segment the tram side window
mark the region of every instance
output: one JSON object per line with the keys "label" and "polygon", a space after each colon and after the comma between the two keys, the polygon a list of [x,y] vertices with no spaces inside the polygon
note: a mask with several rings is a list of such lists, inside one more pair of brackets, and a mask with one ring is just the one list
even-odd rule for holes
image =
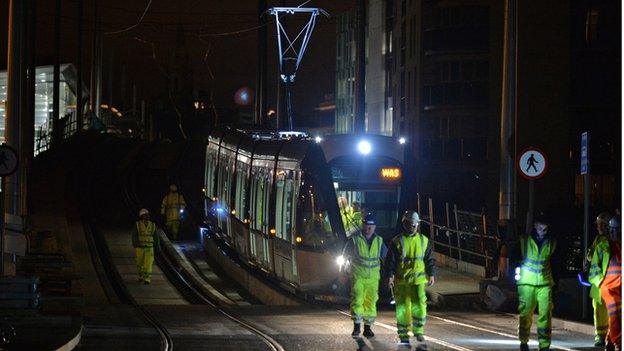
{"label": "tram side window", "polygon": [[299,197],[299,204],[302,216],[299,223],[303,236],[302,245],[320,248],[329,245],[335,242],[336,238],[329,219],[326,203],[321,194],[317,194],[312,186],[306,185],[301,188],[301,194]]}
{"label": "tram side window", "polygon": [[236,189],[235,204],[234,209],[236,210],[235,217],[241,220],[245,219],[247,209],[245,207],[247,192],[246,186],[247,186],[248,165],[242,162],[238,162],[236,176]]}
{"label": "tram side window", "polygon": [[251,221],[252,228],[261,232],[268,233],[268,213],[270,185],[268,180],[268,176],[259,172],[254,172],[252,180],[252,187],[251,191],[252,195],[251,212],[252,216]]}
{"label": "tram side window", "polygon": [[206,196],[211,198],[216,196],[214,186],[215,173],[216,161],[216,151],[209,149],[206,155],[206,163],[205,182]]}
{"label": "tram side window", "polygon": [[293,221],[295,209],[295,202],[294,171],[280,171],[277,173],[276,194],[276,236],[290,242],[292,235]]}
{"label": "tram side window", "polygon": [[221,162],[219,168],[219,182],[217,192],[220,202],[224,207],[225,210],[229,212],[230,205],[229,201],[231,200],[232,176],[231,171],[232,169],[230,159],[226,156],[221,159]]}

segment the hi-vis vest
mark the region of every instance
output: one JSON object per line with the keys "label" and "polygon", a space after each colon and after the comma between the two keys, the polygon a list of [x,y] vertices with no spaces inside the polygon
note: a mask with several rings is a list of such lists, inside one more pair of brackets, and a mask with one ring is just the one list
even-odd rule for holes
{"label": "hi-vis vest", "polygon": [[607,245],[601,245],[597,247],[592,258],[592,260],[590,268],[589,279],[592,284],[599,287],[602,286],[616,287],[621,285],[621,273],[622,269],[621,250],[619,243],[612,241],[607,243]]}
{"label": "hi-vis vest", "polygon": [[154,238],[154,234],[156,229],[155,223],[151,221],[148,221],[147,225],[144,225],[142,221],[136,221],[136,227],[138,234],[138,241],[139,239],[138,246],[141,247],[153,247]]}
{"label": "hi-vis vest", "polygon": [[588,281],[592,284],[592,288],[595,287],[599,287],[604,278],[608,268],[610,260],[610,251],[609,244],[608,240],[601,240],[596,244],[594,248],[590,266],[588,276]]}
{"label": "hi-vis vest", "polygon": [[375,235],[369,248],[366,238],[361,234],[356,234],[351,237],[354,243],[354,252],[352,273],[354,278],[367,279],[380,279],[380,260],[381,250],[383,243],[383,239],[379,236]]}
{"label": "hi-vis vest", "polygon": [[544,239],[545,240],[540,249],[531,235],[527,235],[520,238],[521,251],[523,260],[521,265],[520,278],[517,283],[519,285],[529,285],[536,286],[555,285],[553,280],[550,260],[556,248],[556,243],[554,240]]}
{"label": "hi-vis vest", "polygon": [[180,210],[184,208],[186,204],[184,198],[178,193],[168,193],[163,200],[161,206],[161,214],[165,215],[167,221],[180,220]]}
{"label": "hi-vis vest", "polygon": [[415,235],[408,235],[404,234],[394,239],[394,244],[397,248],[401,256],[396,276],[397,282],[412,284],[423,284],[427,282],[427,276],[425,270],[424,256],[428,245],[428,238],[420,233],[416,233]]}

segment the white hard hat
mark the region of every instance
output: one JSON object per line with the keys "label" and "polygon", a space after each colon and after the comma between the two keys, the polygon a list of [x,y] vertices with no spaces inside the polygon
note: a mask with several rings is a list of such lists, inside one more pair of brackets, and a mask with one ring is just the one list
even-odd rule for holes
{"label": "white hard hat", "polygon": [[595,223],[608,225],[609,220],[611,217],[609,213],[607,212],[601,212],[597,217]]}
{"label": "white hard hat", "polygon": [[419,214],[415,211],[408,210],[403,214],[402,221],[413,221],[411,222],[416,223],[420,222],[420,218]]}
{"label": "white hard hat", "polygon": [[614,228],[619,228],[620,226],[620,221],[618,216],[615,216],[611,218],[608,223],[609,227]]}
{"label": "white hard hat", "polygon": [[175,184],[171,184],[169,187],[170,191],[177,191],[177,186]]}
{"label": "white hard hat", "polygon": [[144,215],[148,215],[149,213],[149,211],[147,209],[143,208],[139,211],[139,217],[143,216]]}

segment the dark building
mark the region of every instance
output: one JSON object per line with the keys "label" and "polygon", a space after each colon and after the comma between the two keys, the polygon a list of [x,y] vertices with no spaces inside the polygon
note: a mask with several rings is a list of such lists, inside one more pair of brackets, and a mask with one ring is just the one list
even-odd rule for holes
{"label": "dark building", "polygon": [[392,93],[394,97],[395,129],[402,135],[410,135],[412,149],[415,156],[416,178],[419,191],[423,196],[432,196],[437,202],[447,201],[477,211],[487,204],[496,204],[497,189],[492,189],[492,184],[498,184],[498,157],[494,151],[498,147],[502,38],[502,5],[497,1],[429,1],[395,0],[394,4],[393,33]]}
{"label": "dark building", "polygon": [[[394,135],[410,135],[418,191],[424,196],[430,196],[438,202],[449,201],[476,212],[485,207],[492,218],[497,216],[500,155],[500,116],[504,29],[504,1],[481,1],[388,0],[391,26],[392,50],[390,77],[394,114]],[[536,208],[562,213],[582,208],[582,179],[579,174],[580,132],[591,132],[592,205],[611,210],[620,200],[620,140],[621,110],[620,3],[611,1],[587,1],[518,2],[517,113],[517,153],[529,146],[540,147],[549,157],[549,170],[545,177],[535,182]],[[516,216],[519,223],[524,223],[528,201],[528,181],[517,176]]]}

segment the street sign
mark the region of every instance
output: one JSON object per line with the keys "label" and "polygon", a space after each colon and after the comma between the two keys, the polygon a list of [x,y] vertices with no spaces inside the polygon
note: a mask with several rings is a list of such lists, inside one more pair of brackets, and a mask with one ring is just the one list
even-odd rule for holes
{"label": "street sign", "polygon": [[584,175],[589,174],[589,134],[588,132],[584,132],[583,134],[582,132],[581,145],[581,167],[580,171],[581,175]]}
{"label": "street sign", "polygon": [[520,155],[516,164],[517,167],[523,177],[529,180],[535,180],[540,178],[544,176],[547,170],[548,166],[548,161],[546,155],[541,150],[531,147],[524,150]]}
{"label": "street sign", "polygon": [[17,170],[18,164],[18,156],[16,151],[11,147],[3,143],[0,147],[0,177],[4,177],[12,175]]}

